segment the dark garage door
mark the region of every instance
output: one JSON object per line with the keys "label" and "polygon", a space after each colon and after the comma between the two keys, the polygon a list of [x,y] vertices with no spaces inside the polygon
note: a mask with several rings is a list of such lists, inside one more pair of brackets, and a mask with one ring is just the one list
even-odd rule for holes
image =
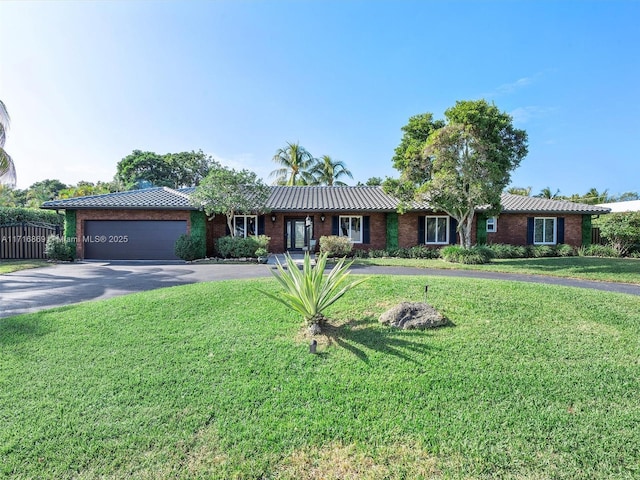
{"label": "dark garage door", "polygon": [[107,260],[112,259],[135,260],[160,260],[177,259],[174,252],[175,242],[179,236],[186,233],[186,221],[94,221],[85,221],[85,233],[84,242],[86,259],[96,259]]}

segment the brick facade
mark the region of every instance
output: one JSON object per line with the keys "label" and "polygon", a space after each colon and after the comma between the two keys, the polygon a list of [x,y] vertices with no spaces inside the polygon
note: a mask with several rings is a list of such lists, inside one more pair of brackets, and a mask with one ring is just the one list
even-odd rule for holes
{"label": "brick facade", "polygon": [[[418,238],[419,223],[419,219],[424,217],[428,214],[424,212],[409,212],[398,216],[398,244],[399,248],[410,248],[420,244],[424,244],[425,240]],[[429,216],[446,216],[446,213],[428,213]],[[444,245],[439,244],[437,245],[427,245],[428,247],[439,248]],[[449,231],[450,236],[455,235],[455,232]]]}
{"label": "brick facade", "polygon": [[[368,250],[373,249],[384,249],[386,245],[386,213],[355,212],[323,213],[300,211],[302,212],[274,212],[264,215],[264,235],[271,237],[269,249],[271,253],[282,253],[286,251],[286,221],[291,220],[305,220],[308,215],[312,219],[313,233],[312,239],[316,240],[316,250],[319,250],[319,237],[332,235],[332,216],[368,216],[370,224],[370,243],[354,244],[354,249]],[[209,220],[207,226],[207,255],[211,256],[215,255],[215,243],[217,239],[228,234],[227,232],[226,215],[218,215]],[[272,216],[276,218],[272,222]]]}
{"label": "brick facade", "polygon": [[[290,212],[275,212],[264,216],[264,234],[270,237],[270,252],[275,253],[286,252],[286,221],[290,219],[305,219],[307,214],[312,220],[314,230],[313,239],[317,240],[322,236],[332,235],[332,216],[368,216],[370,224],[370,242],[366,244],[354,244],[354,249],[369,250],[386,250],[386,213],[372,212],[332,212],[322,214],[302,211],[298,213]],[[532,216],[561,217],[565,219],[565,234],[564,243],[577,247],[582,246],[582,214],[555,215],[549,214],[514,214],[504,213],[498,217],[496,233],[487,233],[487,243],[501,243],[519,245],[527,245],[527,218]],[[186,220],[188,234],[190,230],[190,211],[186,210],[78,209],[76,215],[76,238],[83,239],[86,220]],[[425,216],[425,212],[409,212],[398,216],[398,247],[409,248],[419,244],[418,238],[419,218]],[[226,215],[217,215],[207,221],[207,256],[215,255],[215,240],[227,234]],[[84,258],[84,245],[80,240],[77,244],[77,258]],[[475,227],[472,233],[472,243],[477,242]],[[434,249],[443,245],[433,245]],[[276,221],[271,221],[274,214]],[[439,213],[428,215],[445,215]],[[325,218],[323,223],[321,216]]]}
{"label": "brick facade", "polygon": [[190,211],[186,210],[145,210],[123,209],[78,209],[76,212],[76,237],[78,240],[76,246],[77,258],[84,259],[84,244],[81,240],[85,234],[85,222],[88,220],[186,220],[187,224],[187,233],[190,233]]}
{"label": "brick facade", "polygon": [[[564,218],[564,243],[576,247],[582,246],[582,214],[514,214],[504,213],[499,216],[497,220],[497,231],[494,233],[487,233],[487,244],[498,244],[527,245],[527,220],[529,217]],[[474,242],[475,240],[475,231],[474,233]]]}

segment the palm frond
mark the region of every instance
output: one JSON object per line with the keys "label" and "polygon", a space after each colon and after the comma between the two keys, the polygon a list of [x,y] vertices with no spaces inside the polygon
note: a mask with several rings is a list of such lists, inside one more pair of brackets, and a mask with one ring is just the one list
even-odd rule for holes
{"label": "palm frond", "polygon": [[327,308],[333,304],[351,289],[368,279],[362,278],[350,281],[348,269],[353,262],[345,263],[344,259],[340,260],[326,276],[324,272],[327,260],[327,253],[320,255],[315,266],[311,265],[310,255],[306,252],[301,270],[289,254],[285,255],[286,268],[278,261],[276,268],[277,272],[272,272],[283,290],[278,296],[261,290],[266,295],[277,300],[289,308],[302,315],[307,322],[311,322]]}

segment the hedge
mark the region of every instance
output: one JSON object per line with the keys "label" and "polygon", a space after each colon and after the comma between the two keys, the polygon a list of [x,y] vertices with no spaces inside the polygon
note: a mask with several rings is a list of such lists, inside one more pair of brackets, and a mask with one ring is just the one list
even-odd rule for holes
{"label": "hedge", "polygon": [[62,227],[64,226],[64,215],[57,213],[53,211],[19,207],[0,207],[0,225],[26,222],[41,223],[47,223]]}

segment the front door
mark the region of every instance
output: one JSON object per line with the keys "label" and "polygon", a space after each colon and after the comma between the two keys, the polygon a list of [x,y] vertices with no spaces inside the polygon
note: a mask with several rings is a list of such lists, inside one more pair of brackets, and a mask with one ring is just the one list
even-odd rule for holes
{"label": "front door", "polygon": [[286,242],[285,242],[287,250],[294,251],[301,251],[307,247],[309,241],[313,235],[313,226],[306,227],[305,220],[304,218],[293,218],[286,220]]}

